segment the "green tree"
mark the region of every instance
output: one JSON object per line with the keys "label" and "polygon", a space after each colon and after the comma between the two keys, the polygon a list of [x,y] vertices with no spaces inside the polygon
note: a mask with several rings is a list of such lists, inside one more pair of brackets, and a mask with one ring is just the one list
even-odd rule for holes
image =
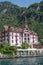
{"label": "green tree", "polygon": [[23,44],[22,42],[21,48],[24,49],[28,49],[30,45],[28,43],[24,42]]}
{"label": "green tree", "polygon": [[10,45],[9,50],[13,52],[12,53],[16,54],[17,48],[16,46],[11,46]]}
{"label": "green tree", "polygon": [[12,54],[10,55],[15,54],[16,54],[17,47],[15,46],[10,46],[7,42],[3,41],[5,42],[0,43],[0,52],[4,54]]}
{"label": "green tree", "polygon": [[0,42],[0,49],[5,48],[6,48],[10,45],[5,41],[4,40],[1,44]]}
{"label": "green tree", "polygon": [[4,42],[0,43],[0,52],[2,53],[6,53],[4,52],[8,51],[9,47],[9,45],[6,41],[2,41]]}

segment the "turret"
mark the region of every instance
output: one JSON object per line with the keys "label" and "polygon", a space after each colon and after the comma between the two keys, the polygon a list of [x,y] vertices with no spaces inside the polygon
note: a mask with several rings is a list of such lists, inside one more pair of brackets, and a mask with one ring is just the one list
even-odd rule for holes
{"label": "turret", "polygon": [[28,28],[27,18],[25,14],[26,14],[26,11],[23,11],[22,14],[24,17],[24,28],[28,29],[26,28]]}
{"label": "turret", "polygon": [[25,16],[24,27],[24,28],[28,28],[28,25],[26,16]]}

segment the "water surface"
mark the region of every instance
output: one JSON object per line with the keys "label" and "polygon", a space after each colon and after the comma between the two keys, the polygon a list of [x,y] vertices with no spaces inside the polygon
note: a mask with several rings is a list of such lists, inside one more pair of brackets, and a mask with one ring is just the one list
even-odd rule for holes
{"label": "water surface", "polygon": [[43,65],[43,57],[36,57],[34,58],[21,58],[9,59],[0,59],[0,65]]}

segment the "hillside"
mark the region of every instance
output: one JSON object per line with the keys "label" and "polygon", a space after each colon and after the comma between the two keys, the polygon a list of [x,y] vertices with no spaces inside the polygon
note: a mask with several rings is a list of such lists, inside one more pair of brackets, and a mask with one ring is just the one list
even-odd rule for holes
{"label": "hillside", "polygon": [[[23,25],[24,17],[22,14],[22,11],[25,10],[26,12],[25,16],[27,17],[28,25],[31,30],[33,30],[38,33],[39,39],[43,39],[43,1],[42,1],[39,3],[35,3],[31,5],[27,8],[21,7],[13,4],[9,2],[5,1],[6,2],[0,2],[0,31],[1,31],[4,25],[12,26],[17,27],[21,27],[22,29]],[[21,24],[22,24],[22,25],[21,26]]]}

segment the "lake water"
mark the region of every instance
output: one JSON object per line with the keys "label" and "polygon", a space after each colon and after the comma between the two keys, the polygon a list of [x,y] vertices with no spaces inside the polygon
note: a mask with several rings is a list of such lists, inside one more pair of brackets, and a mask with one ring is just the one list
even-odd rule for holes
{"label": "lake water", "polygon": [[0,59],[0,65],[43,65],[43,57],[36,57],[34,58],[21,58],[9,59]]}

